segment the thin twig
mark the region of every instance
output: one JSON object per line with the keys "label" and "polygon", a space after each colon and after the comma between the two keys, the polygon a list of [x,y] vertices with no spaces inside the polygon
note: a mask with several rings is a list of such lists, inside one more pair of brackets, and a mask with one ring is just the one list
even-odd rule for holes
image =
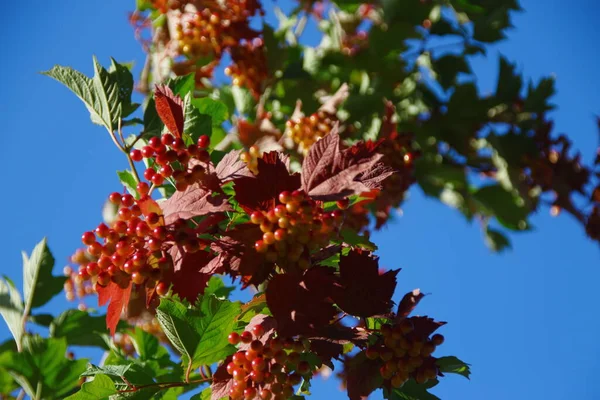
{"label": "thin twig", "polygon": [[157,387],[161,389],[165,389],[175,387],[180,387],[198,383],[203,383],[210,382],[213,378],[206,378],[187,382],[167,382],[148,384],[136,386],[132,384],[132,388],[123,390],[119,390],[118,393],[130,393],[138,391],[146,388],[153,387]]}
{"label": "thin twig", "polygon": [[[130,152],[126,150],[123,146],[120,146],[120,147],[122,151],[126,156],[135,179],[138,184],[140,181],[140,179],[136,168],[134,162],[131,157]],[[125,141],[122,132],[122,121],[123,120],[119,119],[118,124],[118,132],[119,136],[123,142],[124,145]],[[114,137],[114,132],[112,136]]]}

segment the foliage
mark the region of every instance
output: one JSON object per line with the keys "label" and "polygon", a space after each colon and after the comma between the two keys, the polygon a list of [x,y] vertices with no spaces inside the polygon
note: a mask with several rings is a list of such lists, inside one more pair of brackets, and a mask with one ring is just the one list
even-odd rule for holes
{"label": "foliage", "polygon": [[[310,379],[324,368],[336,368],[350,399],[361,399],[380,389],[385,399],[437,399],[430,391],[447,373],[470,377],[470,366],[455,356],[433,356],[445,339],[436,331],[446,323],[412,313],[424,295],[415,289],[394,303],[399,270],[381,271],[369,233],[384,226],[415,183],[424,193],[481,222],[486,243],[494,252],[511,248],[505,232],[529,230],[528,217],[548,202],[553,213],[564,209],[582,223],[591,239],[600,241],[600,156],[593,167],[582,166],[567,137],[553,135],[549,115],[554,87],[552,78],[526,84],[511,62],[501,56],[496,92],[486,96],[479,94],[469,59],[505,37],[512,13],[521,9],[515,0],[485,2],[412,0],[367,2],[336,0],[330,4],[301,0],[287,16],[276,6],[277,26],[255,24],[264,11],[259,0],[231,0],[209,3],[187,0],[139,0],[131,19],[149,53],[137,89],[146,96],[142,113],[133,101],[134,77],[126,66],[113,60],[107,70],[94,58],[93,78],[59,65],[44,73],[65,85],[84,102],[93,122],[104,126],[118,149],[127,157],[130,169],[117,172],[122,190],[110,194],[103,212],[103,222],[83,235],[64,279],[52,275],[54,259],[44,240],[23,258],[24,286],[22,295],[9,279],[0,280],[0,311],[15,339],[0,347],[0,394],[7,397],[26,394],[33,399],[172,399],[191,391],[194,399],[298,399],[310,394]],[[74,308],[57,316],[34,314],[64,287],[68,299],[97,295],[99,306],[108,305],[106,317]],[[73,359],[69,346],[94,346],[106,351],[100,365]],[[224,275],[239,281],[239,290],[255,289],[257,293],[247,304],[229,300],[236,288],[224,285]],[[309,20],[317,21],[318,46],[306,46],[303,34]],[[231,82],[219,84],[215,76],[227,53],[232,62],[222,70]],[[27,325],[48,327],[47,339],[29,332]],[[136,129],[138,133],[127,137],[122,128]]]}

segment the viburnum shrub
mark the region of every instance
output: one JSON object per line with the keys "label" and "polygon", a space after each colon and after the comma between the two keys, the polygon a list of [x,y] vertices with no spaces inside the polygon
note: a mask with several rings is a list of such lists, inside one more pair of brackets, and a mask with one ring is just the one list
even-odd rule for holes
{"label": "viburnum shrub", "polygon": [[[480,220],[488,246],[499,252],[510,244],[500,229],[528,230],[528,216],[547,203],[553,215],[564,209],[582,223],[591,240],[600,240],[600,154],[592,167],[583,166],[565,135],[553,135],[548,100],[555,90],[551,78],[525,84],[513,65],[501,57],[497,91],[485,96],[479,95],[468,57],[485,52],[486,45],[504,38],[511,12],[520,8],[515,0],[487,2],[410,0],[406,1],[293,1],[293,10],[286,15],[274,4],[251,0],[198,1],[186,0],[141,0],[130,19],[148,56],[136,89],[146,96],[141,114],[132,99],[134,80],[128,67],[113,60],[107,70],[94,57],[94,77],[58,65],[44,73],[65,85],[83,101],[94,123],[105,127],[112,141],[129,162],[106,201],[100,222],[83,233],[63,278],[51,275],[54,260],[44,240],[24,258],[24,299],[9,279],[0,281],[0,310],[15,339],[2,345],[0,356],[0,392],[9,399],[18,390],[34,399],[173,399],[190,391],[193,399],[290,399],[310,394],[311,380],[322,371],[335,368],[350,399],[361,399],[380,389],[386,399],[437,399],[429,392],[448,372],[470,377],[469,365],[454,356],[443,356],[445,338],[437,330],[446,323],[412,312],[424,295],[417,289],[395,300],[398,270],[383,270],[379,264],[369,232],[386,225],[413,184],[472,219]],[[79,306],[55,317],[33,312],[64,288],[68,300],[79,300]],[[96,346],[106,351],[99,365],[73,359],[68,346]],[[108,305],[106,317],[88,311],[84,300],[96,296],[99,306]],[[26,324],[48,326],[48,339],[28,332]],[[253,296],[246,304],[229,298],[250,290]],[[315,46],[307,45],[304,34],[317,35],[321,41]],[[226,276],[238,286],[225,286]]]}

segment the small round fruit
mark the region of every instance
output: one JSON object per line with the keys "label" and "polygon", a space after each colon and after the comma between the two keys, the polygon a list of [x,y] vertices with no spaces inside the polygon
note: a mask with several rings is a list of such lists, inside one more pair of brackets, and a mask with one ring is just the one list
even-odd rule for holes
{"label": "small round fruit", "polygon": [[236,345],[240,343],[241,339],[239,334],[235,332],[233,332],[229,334],[228,339],[229,343],[233,345]]}

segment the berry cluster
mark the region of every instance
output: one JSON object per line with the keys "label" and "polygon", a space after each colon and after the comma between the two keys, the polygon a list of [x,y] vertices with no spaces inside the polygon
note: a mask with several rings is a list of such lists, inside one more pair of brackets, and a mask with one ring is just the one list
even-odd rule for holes
{"label": "berry cluster", "polygon": [[[64,275],[67,277],[64,284],[64,288],[66,299],[73,302],[76,298],[81,299],[88,295],[93,294],[93,287],[88,281],[84,281],[76,271],[74,271],[72,267],[66,266],[63,270]],[[84,250],[78,250],[72,257],[73,261],[79,264],[82,263],[86,265],[89,261]]]}
{"label": "berry cluster", "polygon": [[343,221],[344,214],[339,209],[329,213],[325,211],[301,191],[281,192],[278,197],[280,203],[268,212],[256,211],[251,214],[251,222],[260,226],[264,238],[255,242],[255,251],[264,254],[267,261],[277,263],[279,267],[287,269],[297,267],[302,270],[308,269],[310,265],[310,253],[326,246]]}
{"label": "berry cluster", "polygon": [[[182,139],[167,133],[160,137],[152,137],[142,149],[135,149],[130,152],[130,156],[133,161],[141,161],[145,158],[153,158],[153,165],[144,171],[143,177],[157,186],[162,185],[166,179],[172,179],[178,192],[186,190],[189,185],[199,181],[203,181],[206,176],[206,171],[210,159],[210,155],[206,149],[210,142],[210,138],[206,135],[200,136],[196,144],[186,145]],[[143,187],[144,191],[139,194],[143,196],[148,194]]]}
{"label": "berry cluster", "polygon": [[262,157],[262,155],[258,146],[253,145],[246,151],[240,152],[240,160],[247,164],[247,168],[251,171],[256,175],[258,175],[258,159]]}
{"label": "berry cluster", "polygon": [[319,139],[330,133],[338,119],[335,114],[331,114],[323,110],[319,110],[319,111],[309,116],[304,116],[295,120],[290,120],[286,122],[287,129],[286,133],[293,141],[297,145],[299,153],[306,155],[311,146]]}
{"label": "berry cluster", "polygon": [[300,384],[303,379],[310,379],[313,371],[309,363],[302,358],[310,348],[310,344],[307,340],[287,338],[272,337],[264,343],[258,339],[265,333],[261,325],[257,325],[252,328],[252,332],[244,331],[241,335],[234,332],[229,335],[229,342],[234,345],[242,344],[248,350],[241,350],[234,354],[231,361],[226,365],[226,370],[233,378],[233,384],[230,390],[230,399],[243,399],[283,400],[292,397],[294,393],[294,386]]}
{"label": "berry cluster", "polygon": [[377,343],[366,350],[366,357],[372,360],[381,360],[383,364],[380,369],[381,376],[396,388],[403,386],[411,377],[420,385],[438,377],[438,369],[435,363],[435,359],[432,355],[436,348],[444,342],[444,337],[439,334],[434,334],[430,338],[418,336],[410,317],[394,325],[383,325],[380,330],[382,336],[378,339]]}
{"label": "berry cluster", "polygon": [[262,87],[263,83],[268,77],[267,64],[263,40],[257,37],[251,41],[247,41],[240,45],[231,48],[232,64],[225,69],[224,73],[228,76],[232,77],[232,83],[236,86],[246,86],[256,99],[262,92]]}
{"label": "berry cluster", "polygon": [[225,48],[234,47],[242,40],[253,39],[258,33],[250,28],[248,19],[258,12],[262,12],[260,4],[256,1],[238,0],[229,0],[221,7],[216,2],[201,10],[194,10],[185,9],[176,27],[174,37],[177,41],[180,52],[192,59],[213,55],[220,56]]}

